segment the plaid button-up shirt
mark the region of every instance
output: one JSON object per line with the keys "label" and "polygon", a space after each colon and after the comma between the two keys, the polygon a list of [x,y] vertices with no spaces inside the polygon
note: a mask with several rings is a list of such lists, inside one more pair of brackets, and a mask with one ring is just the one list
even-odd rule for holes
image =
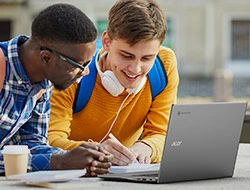
{"label": "plaid button-up shirt", "polygon": [[[6,70],[4,83],[0,95],[0,173],[4,172],[3,158],[1,151],[4,145],[11,144],[24,144],[28,145],[31,151],[29,158],[28,168],[33,171],[50,169],[50,155],[53,153],[60,153],[64,152],[62,149],[54,148],[48,145],[47,134],[50,111],[50,105],[49,101],[51,96],[51,91],[52,85],[50,81],[45,79],[37,84],[31,84],[25,72],[20,60],[18,53],[18,46],[25,42],[29,38],[26,36],[19,36],[9,41],[3,42],[0,43],[0,47],[4,53],[6,62]],[[39,93],[42,89],[44,91],[43,95],[38,99]]]}

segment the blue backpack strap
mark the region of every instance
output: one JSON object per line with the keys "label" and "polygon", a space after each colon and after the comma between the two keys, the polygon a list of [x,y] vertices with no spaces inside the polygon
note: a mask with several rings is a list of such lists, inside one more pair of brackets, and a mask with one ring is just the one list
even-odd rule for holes
{"label": "blue backpack strap", "polygon": [[85,106],[88,101],[89,100],[93,90],[96,79],[97,71],[95,64],[95,57],[98,56],[98,52],[96,52],[89,66],[90,73],[86,76],[83,77],[78,85],[74,101],[73,108],[73,113],[76,113],[82,110]]}
{"label": "blue backpack strap", "polygon": [[0,47],[2,50],[5,56],[6,54],[7,56],[7,50],[9,42],[10,41],[6,41],[4,42],[0,42]]}
{"label": "blue backpack strap", "polygon": [[167,85],[168,81],[168,78],[163,64],[158,55],[157,58],[156,57],[155,62],[152,68],[148,74],[148,77],[150,84],[152,96],[152,98],[156,97],[158,94],[162,92]]}
{"label": "blue backpack strap", "polygon": [[89,69],[90,73],[86,76],[83,77],[78,85],[74,101],[73,108],[73,113],[76,113],[82,110],[85,106],[89,100],[93,90],[95,83],[96,79],[97,71],[95,64],[96,59],[98,55],[98,53],[102,46],[101,47],[101,43],[98,39],[96,42],[96,51],[93,57],[89,66]]}

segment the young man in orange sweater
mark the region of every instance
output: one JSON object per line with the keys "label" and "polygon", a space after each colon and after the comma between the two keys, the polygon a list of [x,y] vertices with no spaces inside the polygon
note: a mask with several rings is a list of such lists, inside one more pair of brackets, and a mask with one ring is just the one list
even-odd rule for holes
{"label": "young man in orange sweater", "polygon": [[[126,165],[130,163],[135,159],[141,163],[159,162],[161,158],[172,104],[176,102],[179,79],[175,54],[171,49],[161,46],[166,34],[166,24],[164,14],[157,3],[152,0],[119,0],[110,10],[107,30],[102,35],[102,48],[98,53],[97,57],[91,62],[96,65],[97,73],[95,84],[91,96],[86,105],[80,112],[76,113],[72,112],[78,86],[77,83],[64,91],[60,92],[54,90],[51,101],[51,117],[48,136],[51,145],[65,149],[72,149],[80,144],[89,140],[103,144],[106,150],[114,155],[113,164],[118,165]],[[157,55],[161,59],[162,66],[167,78],[167,85],[157,96],[153,97],[151,93],[151,88],[148,74],[153,66]],[[111,132],[122,143],[120,143],[108,137]],[[88,84],[83,87],[89,88]],[[86,97],[78,97],[83,99]]]}

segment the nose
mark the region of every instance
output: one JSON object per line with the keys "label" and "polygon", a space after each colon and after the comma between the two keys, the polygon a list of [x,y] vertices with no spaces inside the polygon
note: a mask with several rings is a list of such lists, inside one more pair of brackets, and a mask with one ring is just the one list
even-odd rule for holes
{"label": "nose", "polygon": [[82,76],[78,78],[74,81],[74,83],[79,84],[83,76]]}
{"label": "nose", "polygon": [[81,77],[88,75],[90,72],[90,71],[88,67],[85,67],[84,71],[81,73]]}
{"label": "nose", "polygon": [[75,83],[80,83],[80,82],[82,78],[83,77],[89,74],[90,72],[89,68],[87,66],[81,74],[80,77],[75,80]]}
{"label": "nose", "polygon": [[140,60],[136,60],[130,64],[129,67],[129,71],[133,73],[140,73],[141,69],[141,61]]}

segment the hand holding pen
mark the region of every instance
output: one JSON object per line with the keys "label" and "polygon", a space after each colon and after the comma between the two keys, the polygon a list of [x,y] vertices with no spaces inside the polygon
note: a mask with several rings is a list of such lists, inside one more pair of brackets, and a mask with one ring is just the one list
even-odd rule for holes
{"label": "hand holding pen", "polygon": [[109,134],[109,136],[110,138],[101,143],[107,151],[113,155],[114,157],[111,162],[112,162],[113,165],[127,165],[133,163],[139,163],[136,158],[136,157],[132,151],[128,148],[123,145],[122,144],[118,139],[113,136],[115,135]]}
{"label": "hand holding pen", "polygon": [[[123,145],[122,144],[111,132],[108,136],[112,139],[118,143],[122,146],[123,146],[129,151],[133,154],[130,150]],[[133,163],[139,163],[137,159],[136,158],[135,156],[132,162]]]}

